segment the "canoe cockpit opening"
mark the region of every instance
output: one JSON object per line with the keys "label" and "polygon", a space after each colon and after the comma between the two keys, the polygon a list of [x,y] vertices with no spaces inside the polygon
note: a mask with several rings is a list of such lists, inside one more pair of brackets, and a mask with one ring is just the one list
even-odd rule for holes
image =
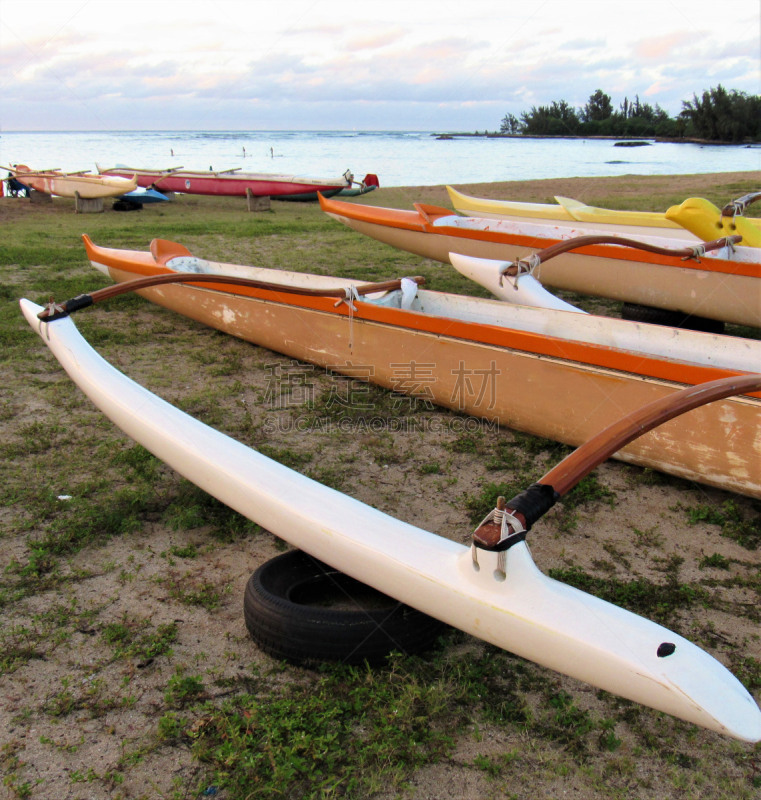
{"label": "canoe cockpit opening", "polygon": [[208,274],[212,272],[210,262],[188,254],[189,255],[176,256],[171,258],[165,262],[165,266],[177,272],[182,272],[200,274]]}
{"label": "canoe cockpit opening", "polygon": [[[475,227],[475,224],[467,218],[460,217],[455,215],[441,216],[430,223],[435,227],[447,227],[470,228]],[[468,220],[464,225],[463,220]]]}
{"label": "canoe cockpit opening", "polygon": [[[354,284],[344,287],[339,287],[332,283],[332,288],[343,288],[346,292],[346,300],[341,302],[349,302],[353,300],[360,300],[379,306],[408,310],[414,309],[418,293],[418,282],[411,278],[404,277],[399,280],[400,288],[359,296],[354,289]],[[222,265],[199,258],[189,254],[176,256],[167,260],[164,265],[177,273],[202,274],[214,274],[225,275],[228,269],[231,276],[236,272],[241,271],[254,278],[253,271],[232,268],[228,265]],[[298,285],[299,273],[281,273],[278,277],[283,278],[287,276],[287,285]],[[269,280],[269,275],[265,274],[274,270],[262,269],[256,277],[261,276],[265,280]],[[310,288],[305,285],[305,291]]]}

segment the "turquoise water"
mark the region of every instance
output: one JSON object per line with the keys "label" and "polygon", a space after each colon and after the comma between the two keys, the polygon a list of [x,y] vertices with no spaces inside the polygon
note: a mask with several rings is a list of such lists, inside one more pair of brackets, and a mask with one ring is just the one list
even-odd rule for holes
{"label": "turquoise water", "polygon": [[611,140],[513,139],[464,138],[441,141],[428,132],[305,132],[133,131],[129,132],[3,132],[0,138],[0,165],[24,163],[36,169],[59,168],[72,171],[123,164],[132,167],[210,169],[218,170],[239,167],[246,171],[284,173],[325,178],[337,177],[350,169],[358,179],[371,172],[378,175],[381,186],[407,186],[472,183],[568,177],[727,172],[761,170],[761,148],[658,143],[642,147],[615,147]]}

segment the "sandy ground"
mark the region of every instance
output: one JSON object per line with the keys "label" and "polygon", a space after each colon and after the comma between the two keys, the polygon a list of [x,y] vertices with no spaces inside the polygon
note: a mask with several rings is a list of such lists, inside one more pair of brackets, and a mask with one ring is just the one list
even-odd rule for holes
{"label": "sandy ground", "polygon": [[[95,542],[60,563],[60,579],[19,601],[13,601],[14,564],[29,559],[30,541],[43,536],[51,518],[18,487],[0,514],[8,532],[1,537],[0,565],[4,573],[3,646],[34,651],[0,676],[0,797],[48,800],[197,797],[204,787],[202,770],[186,746],[157,741],[156,722],[167,709],[165,690],[178,670],[204,676],[209,700],[221,700],[251,675],[269,674],[271,683],[301,679],[297,668],[282,668],[252,645],[242,620],[242,595],[252,570],[282,550],[282,544],[265,530],[220,541],[209,524],[179,526],[155,512],[136,530]],[[437,409],[422,412],[427,431],[344,435],[334,429],[293,435],[286,423],[304,413],[306,395],[354,392],[347,382],[297,364],[311,388],[302,396],[292,390],[273,401],[273,367],[295,368],[279,355],[215,334],[209,351],[208,330],[150,307],[136,315],[114,310],[108,324],[151,334],[151,345],[127,350],[105,340],[98,349],[125,372],[169,400],[255,446],[301,454],[300,469],[402,519],[458,541],[466,541],[473,527],[467,504],[488,483],[510,482],[530,461],[535,474],[551,466],[558,455],[538,448],[528,456],[515,444],[516,466],[491,467],[494,451],[515,441],[512,432],[484,433]],[[759,505],[746,498],[675,480],[664,480],[611,460],[596,472],[609,497],[582,505],[574,517],[558,506],[531,533],[532,554],[542,570],[574,566],[597,576],[698,586],[707,592],[711,603],[685,605],[669,623],[737,671],[743,663],[757,670],[761,655],[757,613],[759,554],[722,534],[719,524],[690,522],[691,511],[734,507],[742,519],[758,522]],[[636,727],[587,685],[537,669],[548,684],[572,694],[579,707],[613,719],[621,745],[615,752],[599,751],[581,764],[562,745],[525,729],[476,723],[460,733],[451,755],[411,774],[408,789],[379,791],[375,800],[483,800],[487,798],[688,798],[752,797],[761,764],[759,747],[735,742],[647,710]],[[74,502],[99,494],[88,482],[103,477],[128,485],[129,473],[114,466],[113,454],[131,450],[131,443],[80,396],[41,343],[30,340],[25,376],[8,378],[3,394],[3,436],[20,469],[64,507],[72,486],[82,494]],[[106,626],[119,622],[148,630],[177,626],[171,650],[154,658],[118,657],[102,637]],[[157,509],[183,491],[178,476],[160,466],[160,480],[153,483]],[[46,441],[22,456],[14,449],[34,422],[43,423]],[[479,757],[497,759],[514,751],[516,759],[492,774],[477,766]],[[215,594],[219,600],[211,609],[186,602],[190,590]],[[71,415],[77,419],[76,458],[66,460]],[[166,373],[166,342],[187,342]],[[642,729],[663,742],[663,752],[643,745]],[[175,554],[191,543],[197,547],[193,559]],[[224,370],[202,365],[204,349]],[[458,646],[480,649],[479,642],[467,639]]]}

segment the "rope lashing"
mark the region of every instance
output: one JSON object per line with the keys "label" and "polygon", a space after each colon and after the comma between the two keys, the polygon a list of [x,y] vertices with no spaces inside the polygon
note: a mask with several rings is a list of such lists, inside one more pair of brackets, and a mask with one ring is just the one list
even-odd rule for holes
{"label": "rope lashing", "polygon": [[503,279],[507,279],[514,289],[518,290],[518,280],[521,275],[530,275],[542,264],[542,258],[539,253],[534,253],[523,259],[513,262],[508,262],[500,269],[499,278],[499,285],[503,286]]}
{"label": "rope lashing", "polygon": [[344,288],[345,296],[334,303],[334,307],[337,308],[344,303],[349,307],[350,312],[356,312],[357,310],[352,301],[358,301],[361,299],[355,287],[353,286],[348,286]]}
{"label": "rope lashing", "polygon": [[683,256],[681,260],[684,261],[695,259],[700,264],[700,258],[705,255],[706,251],[705,247],[702,243],[700,244],[692,245],[688,247],[692,252],[688,255]]}
{"label": "rope lashing", "polygon": [[45,310],[46,316],[52,317],[62,315],[66,313],[65,305],[60,304],[56,303],[52,297],[51,297],[46,306]]}
{"label": "rope lashing", "polygon": [[761,198],[761,192],[752,192],[730,202],[723,207],[721,211],[721,216],[733,218],[737,216],[743,215],[748,206]]}
{"label": "rope lashing", "polygon": [[[483,549],[499,553],[498,564],[498,570],[504,574],[506,561],[504,555],[508,549],[519,542],[524,540],[530,525],[521,512],[520,516],[516,514],[517,509],[508,505],[504,497],[500,496],[495,507],[486,515],[474,532],[471,547],[471,554],[474,565],[478,566],[478,560],[477,549]],[[519,506],[520,502],[513,505]]]}
{"label": "rope lashing", "polygon": [[[706,254],[707,250],[706,243],[701,243],[693,245],[687,245],[688,249],[692,251],[681,258],[682,261],[695,260],[700,264],[700,258]],[[720,243],[723,242],[723,246],[726,246],[728,252],[732,253],[736,252],[735,241],[739,238],[735,236],[736,237],[726,237],[722,240],[716,240]]]}
{"label": "rope lashing", "polygon": [[347,305],[349,312],[349,339],[348,343],[350,351],[353,351],[353,323],[354,315],[357,311],[354,301],[359,301],[361,298],[354,285],[345,287],[345,296],[334,303],[334,308],[338,308],[343,302]]}
{"label": "rope lashing", "polygon": [[733,219],[737,216],[743,214],[747,206],[739,201],[735,200],[725,206],[722,210],[722,216],[726,217],[730,217]]}
{"label": "rope lashing", "polygon": [[[497,571],[504,574],[506,569],[506,553],[510,546],[525,538],[526,529],[521,520],[512,513],[506,506],[505,497],[500,497],[496,508],[492,509],[480,523],[477,530],[481,531],[486,526],[499,529],[499,535],[489,549],[498,553]],[[471,554],[474,565],[478,566],[478,549],[487,549],[478,546],[475,539],[471,545]]]}

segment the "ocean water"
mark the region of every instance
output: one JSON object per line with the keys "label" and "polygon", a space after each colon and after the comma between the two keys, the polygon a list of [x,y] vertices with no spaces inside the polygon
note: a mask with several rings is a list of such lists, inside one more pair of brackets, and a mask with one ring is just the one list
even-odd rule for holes
{"label": "ocean water", "polygon": [[471,137],[442,140],[427,132],[189,131],[131,131],[127,132],[3,132],[0,136],[0,167],[21,162],[35,169],[91,170],[122,165],[138,168],[239,169],[252,172],[284,173],[324,178],[338,177],[349,168],[358,180],[368,173],[376,173],[382,186],[413,186],[574,177],[658,174],[692,174],[761,170],[761,147],[655,143],[640,147],[616,147],[611,140],[569,139],[506,139]]}

